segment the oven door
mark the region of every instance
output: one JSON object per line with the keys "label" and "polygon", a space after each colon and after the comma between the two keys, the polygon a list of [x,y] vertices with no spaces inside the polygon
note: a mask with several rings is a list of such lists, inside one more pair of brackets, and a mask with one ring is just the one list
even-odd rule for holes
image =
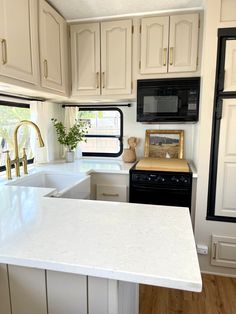
{"label": "oven door", "polygon": [[133,203],[151,204],[156,205],[162,205],[182,207],[186,207],[191,208],[191,190],[187,188],[156,188],[137,186],[133,185],[130,189],[130,202]]}

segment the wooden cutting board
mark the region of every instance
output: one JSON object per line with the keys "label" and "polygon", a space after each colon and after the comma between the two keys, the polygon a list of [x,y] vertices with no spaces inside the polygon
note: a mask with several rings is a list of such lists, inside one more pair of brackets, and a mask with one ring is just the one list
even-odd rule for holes
{"label": "wooden cutting board", "polygon": [[159,158],[152,158],[146,157],[148,158],[142,158],[137,164],[135,169],[140,170],[146,170],[165,171],[184,172],[189,172],[189,167],[187,161],[184,159],[179,159]]}

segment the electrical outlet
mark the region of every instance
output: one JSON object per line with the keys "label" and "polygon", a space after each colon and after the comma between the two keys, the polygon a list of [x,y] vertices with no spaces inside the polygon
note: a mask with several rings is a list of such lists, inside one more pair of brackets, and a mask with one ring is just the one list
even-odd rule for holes
{"label": "electrical outlet", "polygon": [[196,248],[197,246],[197,253],[203,255],[207,255],[208,253],[208,246],[206,245],[197,244]]}

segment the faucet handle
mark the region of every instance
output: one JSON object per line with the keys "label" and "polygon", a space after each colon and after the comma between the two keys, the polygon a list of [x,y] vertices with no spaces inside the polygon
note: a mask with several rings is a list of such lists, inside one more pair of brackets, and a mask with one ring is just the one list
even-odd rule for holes
{"label": "faucet handle", "polygon": [[10,154],[9,150],[4,151],[2,152],[6,154],[6,171],[7,179],[10,180],[12,179],[11,172],[11,161],[10,156],[9,152]]}
{"label": "faucet handle", "polygon": [[26,148],[23,148],[23,155],[22,160],[24,172],[24,174],[28,174],[27,167],[27,159]]}

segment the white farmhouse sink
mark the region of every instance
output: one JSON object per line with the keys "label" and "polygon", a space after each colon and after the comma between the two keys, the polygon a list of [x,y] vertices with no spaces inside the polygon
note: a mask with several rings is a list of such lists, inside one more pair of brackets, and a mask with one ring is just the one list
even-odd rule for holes
{"label": "white farmhouse sink", "polygon": [[[75,174],[61,173],[50,172],[39,172],[22,177],[13,181],[7,183],[6,185],[17,186],[29,187],[50,188],[56,189],[56,192],[49,195],[57,197],[63,197],[63,196],[71,198],[82,198],[81,196],[79,197],[74,193],[69,193],[69,191],[77,191],[77,194],[80,189],[79,187],[84,181],[89,182],[90,177],[82,173]],[[85,198],[89,197],[90,191],[89,184],[85,184],[89,189],[87,192],[88,196]]]}

